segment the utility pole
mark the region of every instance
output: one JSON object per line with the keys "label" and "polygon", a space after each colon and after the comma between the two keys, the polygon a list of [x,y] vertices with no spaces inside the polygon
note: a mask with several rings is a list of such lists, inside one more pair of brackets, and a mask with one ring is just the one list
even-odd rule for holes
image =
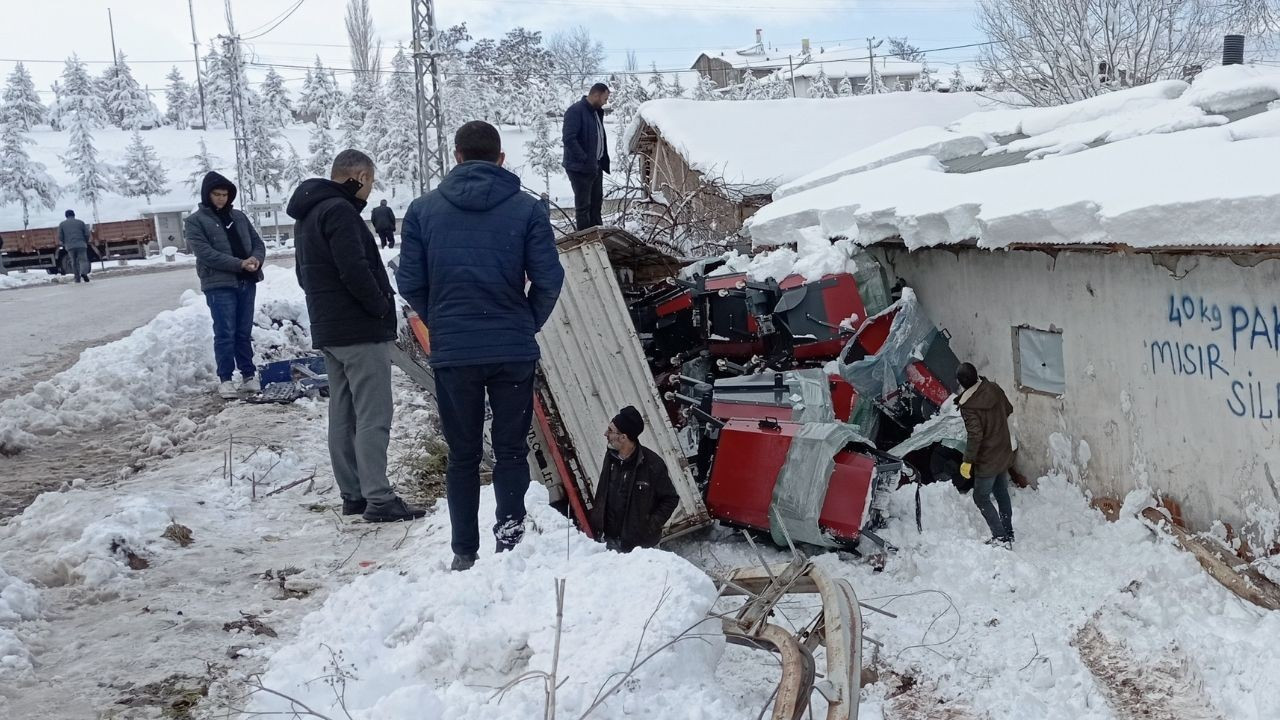
{"label": "utility pole", "polygon": [[234,86],[230,95],[236,158],[237,178],[247,200],[246,205],[251,205],[256,199],[255,180],[257,176],[249,146],[244,91],[246,80],[244,76],[239,37],[235,33],[230,0],[225,0],[225,6],[228,34],[224,41],[226,46],[226,55],[231,66],[231,81]]}
{"label": "utility pole", "polygon": [[[415,70],[419,153],[420,158],[419,189],[422,193],[431,189],[432,179],[443,179],[447,166],[445,133],[441,92],[443,84],[438,60],[441,55],[438,45],[433,0],[410,0],[412,9],[413,35],[412,47]],[[430,147],[433,139],[436,146]]]}
{"label": "utility pole", "polygon": [[878,48],[883,42],[883,40],[877,41],[873,35],[867,38],[869,61],[869,72],[867,81],[870,87],[870,92],[875,95],[878,91],[878,85],[876,73],[874,49]]}
{"label": "utility pole", "polygon": [[200,106],[202,127],[206,130],[208,125],[205,102],[205,94],[203,82],[203,75],[201,71],[199,49],[199,43],[197,39],[193,5],[193,0],[188,0],[192,37],[193,53]]}
{"label": "utility pole", "polygon": [[794,71],[794,67],[791,55],[789,55],[788,60],[790,79],[791,92],[793,99],[797,97],[796,90],[796,81]]}
{"label": "utility pole", "polygon": [[112,47],[113,63],[118,69],[119,61],[114,35],[114,28],[111,8],[108,8],[109,29],[110,33]]}

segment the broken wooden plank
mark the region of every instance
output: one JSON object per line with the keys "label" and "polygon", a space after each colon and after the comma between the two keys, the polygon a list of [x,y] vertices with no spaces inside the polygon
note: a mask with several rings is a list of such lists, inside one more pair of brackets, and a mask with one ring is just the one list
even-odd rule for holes
{"label": "broken wooden plank", "polygon": [[1273,582],[1260,572],[1216,542],[1198,536],[1170,522],[1168,517],[1157,508],[1147,508],[1140,514],[1156,528],[1160,528],[1172,535],[1181,547],[1192,554],[1203,568],[1217,581],[1242,599],[1269,610],[1280,610],[1280,586]]}

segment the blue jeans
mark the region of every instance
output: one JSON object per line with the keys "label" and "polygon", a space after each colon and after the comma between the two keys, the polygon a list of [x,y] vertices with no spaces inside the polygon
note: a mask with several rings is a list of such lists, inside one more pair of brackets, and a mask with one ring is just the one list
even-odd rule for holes
{"label": "blue jeans", "polygon": [[234,372],[238,366],[243,379],[253,378],[256,372],[253,360],[252,333],[256,292],[256,283],[239,280],[236,288],[218,288],[205,291],[205,297],[211,313],[214,335],[214,350],[217,374],[221,382],[231,380]]}
{"label": "blue jeans", "polygon": [[[1008,490],[1011,475],[1006,471],[998,475],[984,477],[980,476],[974,477],[973,498],[989,528],[993,537],[1012,539],[1013,535],[1011,502]],[[992,494],[995,498],[996,506],[992,503]]]}
{"label": "blue jeans", "polygon": [[453,553],[461,555],[477,554],[479,546],[478,516],[480,493],[479,467],[482,457],[486,394],[492,413],[491,437],[495,461],[493,481],[497,505],[494,533],[499,542],[509,546],[520,542],[526,513],[524,498],[530,482],[527,437],[531,424],[533,408],[533,389],[536,361],[438,368],[434,370],[441,426],[449,451],[446,479],[447,500],[451,524]]}

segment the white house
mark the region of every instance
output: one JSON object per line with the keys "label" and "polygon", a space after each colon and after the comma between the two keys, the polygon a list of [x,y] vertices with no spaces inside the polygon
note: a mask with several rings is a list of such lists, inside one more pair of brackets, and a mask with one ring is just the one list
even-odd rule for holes
{"label": "white house", "polygon": [[1008,390],[1016,409],[1020,468],[1031,475],[1053,469],[1069,474],[1095,493],[1122,499],[1134,491],[1168,495],[1195,529],[1209,529],[1224,521],[1265,549],[1280,539],[1280,176],[1280,70],[1228,65],[1205,72],[1191,84],[1169,80],[1055,108],[995,111],[973,115],[945,127],[916,129],[831,163],[781,188],[746,227],[757,247],[819,236],[852,238],[914,289],[930,316],[951,334],[953,349]]}

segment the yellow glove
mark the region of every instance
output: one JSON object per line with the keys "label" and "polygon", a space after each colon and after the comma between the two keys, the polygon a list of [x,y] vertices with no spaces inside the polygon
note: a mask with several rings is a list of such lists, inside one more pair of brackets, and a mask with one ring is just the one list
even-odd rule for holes
{"label": "yellow glove", "polygon": [[963,478],[967,480],[972,479],[972,464],[968,462],[963,462],[960,467],[960,472]]}

